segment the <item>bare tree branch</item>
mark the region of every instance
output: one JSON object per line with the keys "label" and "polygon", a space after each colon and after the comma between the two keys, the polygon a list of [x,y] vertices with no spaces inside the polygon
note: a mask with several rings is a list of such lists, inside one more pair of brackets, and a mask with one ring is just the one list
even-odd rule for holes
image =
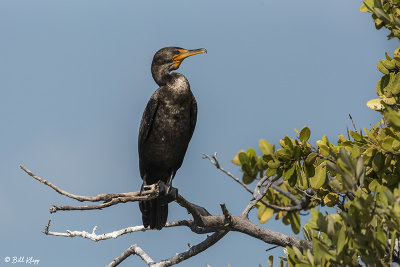
{"label": "bare tree branch", "polygon": [[59,188],[50,182],[44,179],[37,176],[25,167],[22,165],[19,167],[29,175],[40,182],[50,187],[60,194],[79,201],[81,202],[86,201],[95,202],[104,201],[104,203],[96,205],[76,206],[57,206],[53,205],[50,209],[50,213],[54,213],[59,210],[63,211],[70,210],[85,210],[100,209],[112,206],[119,203],[133,202],[138,201],[145,200],[149,200],[155,198],[159,195],[159,189],[157,184],[149,185],[144,187],[144,189],[141,194],[140,191],[134,192],[122,193],[100,194],[96,196],[84,196],[72,194]]}
{"label": "bare tree branch", "polygon": [[296,205],[300,205],[301,203],[302,202],[291,193],[281,188],[280,186],[275,186],[277,185],[272,184],[272,188],[277,191],[284,196],[292,200]]}
{"label": "bare tree branch", "polygon": [[133,244],[118,257],[116,258],[108,265],[105,267],[114,267],[118,265],[127,258],[131,255],[137,255],[141,257],[149,266],[154,266],[154,262],[149,255],[138,246],[135,244]]}
{"label": "bare tree branch", "polygon": [[[194,220],[185,220],[167,223],[166,227],[187,226],[194,232],[200,234],[213,232],[213,234],[200,243],[194,246],[189,246],[189,249],[168,259],[155,263],[140,247],[135,244],[131,246],[112,262],[107,266],[116,266],[129,256],[134,254],[139,256],[150,266],[156,267],[163,266],[170,266],[176,264],[205,250],[217,242],[230,231],[237,231],[251,236],[267,243],[284,247],[289,246],[295,246],[301,249],[305,247],[312,247],[311,243],[296,237],[277,232],[263,228],[249,221],[247,217],[248,213],[265,194],[268,190],[272,183],[272,177],[263,177],[258,183],[253,193],[254,199],[246,208],[241,216],[236,216],[231,214],[222,202],[221,208],[224,215],[212,215],[204,208],[190,202],[178,194],[175,201],[189,212],[193,216]],[[118,194],[101,194],[94,197],[82,196],[75,195],[60,189],[51,183],[35,175],[30,171],[21,165],[21,168],[33,178],[50,187],[61,194],[79,201],[105,201],[105,203],[97,205],[76,207],[64,206],[52,206],[56,210],[67,210],[103,208],[120,203],[154,198],[158,196],[159,190],[156,185],[146,187],[141,196],[139,192],[122,193]],[[47,235],[70,237],[78,236],[92,240],[96,242],[102,240],[113,238],[129,233],[140,231],[146,231],[151,229],[140,226],[130,227],[109,233],[97,235],[95,226],[91,234],[84,231],[66,231],[66,233],[61,233],[49,231],[50,221],[49,221],[43,232]],[[267,185],[263,185],[267,181],[269,181]]]}
{"label": "bare tree branch", "polygon": [[[19,167],[29,175],[40,182],[50,187],[59,193],[73,199],[77,200],[81,202],[85,201],[96,202],[103,201],[107,202],[114,198],[125,197],[130,197],[138,199],[133,201],[147,200],[158,197],[158,186],[157,184],[145,186],[143,190],[141,196],[139,191],[137,192],[120,193],[114,194],[100,194],[96,196],[83,196],[72,194],[59,188],[50,182],[37,176],[25,167],[22,165]],[[148,195],[152,195],[152,197],[146,196]]]}
{"label": "bare tree branch", "polygon": [[[273,184],[273,188],[280,188],[283,193],[283,195],[294,201],[295,201],[296,205],[287,207],[278,206],[270,203],[268,203],[261,199],[259,201],[264,205],[269,208],[276,210],[283,211],[298,211],[303,209],[304,207],[308,205],[308,203],[306,204],[299,200],[290,193],[284,190],[277,185]],[[215,167],[230,177],[238,183],[250,193],[254,196],[254,192],[245,184],[238,178],[236,177],[232,174],[224,169],[220,164],[217,157],[217,153],[214,153],[212,157],[208,155],[203,153],[203,158],[207,158]]]}
{"label": "bare tree branch", "polygon": [[[74,206],[57,206],[53,205],[50,209],[50,213],[54,213],[57,211],[81,210],[86,210],[101,209],[109,207],[120,203],[133,202],[152,199],[157,197],[159,193],[157,187],[153,185],[152,189],[150,190],[143,191],[143,195],[142,196],[138,195],[139,196],[125,197],[118,197],[112,198],[108,201],[104,203],[96,205]],[[131,192],[134,193],[140,193],[138,192]],[[113,195],[115,194],[111,194],[109,195]]]}
{"label": "bare tree branch", "polygon": [[[253,195],[254,200],[250,202],[243,212],[242,211],[242,216],[245,216],[247,219],[249,213],[255,206],[266,194],[269,188],[272,184],[272,177],[269,177],[265,176],[258,182],[255,188]],[[268,179],[268,183],[265,187],[264,185],[263,191],[261,194],[260,189],[263,185],[265,181],[267,181]]]}
{"label": "bare tree branch", "polygon": [[177,254],[169,259],[163,260],[159,263],[153,265],[149,265],[149,266],[154,267],[158,267],[171,266],[181,262],[202,252],[216,243],[226,235],[229,231],[227,230],[223,230],[215,233],[210,236],[208,236],[205,240],[198,244],[181,253]]}
{"label": "bare tree branch", "polygon": [[219,231],[206,238],[205,240],[198,244],[189,248],[189,249],[181,253],[175,255],[170,258],[161,261],[156,264],[149,255],[138,246],[136,244],[132,245],[126,250],[118,257],[116,258],[108,265],[105,267],[114,267],[120,264],[124,260],[131,255],[136,255],[140,256],[145,263],[152,267],[162,267],[171,266],[179,263],[202,252],[210,247],[216,243],[228,233],[228,231]]}
{"label": "bare tree branch", "polygon": [[217,153],[215,152],[212,157],[208,155],[204,153],[203,152],[203,156],[204,160],[206,158],[218,169],[230,177],[238,183],[243,187],[250,193],[253,195],[254,192],[245,184],[238,178],[229,172],[222,168],[219,162],[217,157]]}
{"label": "bare tree branch", "polygon": [[[89,239],[96,242],[113,238],[114,239],[126,234],[137,232],[142,231],[140,232],[148,231],[154,229],[147,228],[142,225],[129,227],[119,230],[108,233],[100,234],[96,234],[97,226],[94,227],[91,233],[84,231],[74,231],[66,230],[65,233],[49,231],[50,221],[49,223],[42,232],[48,235],[56,236],[71,237],[75,237],[79,236],[80,237]],[[182,221],[171,222],[167,222],[164,227],[167,228],[181,226],[186,226],[191,227],[194,221],[188,220],[180,220]]]}

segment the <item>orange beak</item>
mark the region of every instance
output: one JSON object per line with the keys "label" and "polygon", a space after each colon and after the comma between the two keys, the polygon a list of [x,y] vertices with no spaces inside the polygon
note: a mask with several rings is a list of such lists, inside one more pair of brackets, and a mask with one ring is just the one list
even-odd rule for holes
{"label": "orange beak", "polygon": [[207,50],[203,48],[199,49],[191,50],[182,49],[178,49],[178,50],[180,53],[173,56],[174,64],[177,68],[178,68],[184,59],[190,56],[203,53],[207,53]]}

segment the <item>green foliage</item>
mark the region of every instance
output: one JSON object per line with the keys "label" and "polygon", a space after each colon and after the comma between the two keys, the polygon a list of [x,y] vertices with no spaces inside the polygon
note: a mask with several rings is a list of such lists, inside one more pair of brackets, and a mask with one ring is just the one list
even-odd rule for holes
{"label": "green foliage", "polygon": [[372,17],[375,24],[376,29],[380,29],[383,27],[385,27],[391,31],[388,37],[389,39],[395,37],[400,38],[400,13],[399,9],[400,5],[400,0],[364,0],[362,5],[360,8],[360,12],[368,12],[372,14]]}
{"label": "green foliage", "polygon": [[[267,207],[261,203],[257,203],[259,221],[264,224],[275,215],[275,220],[282,220],[283,224],[290,225],[295,235],[303,229],[304,238],[312,243],[313,249],[301,249],[294,247],[287,247],[287,258],[282,258],[280,265],[299,266],[357,266],[360,261],[368,266],[390,266],[393,262],[394,240],[400,238],[400,63],[400,47],[395,51],[393,59],[386,53],[386,58],[377,64],[378,69],[383,75],[376,86],[379,98],[368,102],[367,106],[383,114],[381,121],[372,127],[358,130],[348,128],[345,135],[340,134],[335,145],[325,135],[313,145],[309,141],[312,132],[305,126],[301,131],[295,130],[299,136],[295,138],[285,137],[279,141],[278,149],[266,140],[259,140],[260,155],[253,148],[238,153],[233,162],[241,167],[243,174],[243,181],[247,184],[264,176],[274,176],[277,187],[271,187],[262,200],[272,206]],[[381,7],[377,4],[379,0],[365,1],[361,9],[373,13],[375,24],[389,28],[394,36],[400,34],[397,30],[395,14],[400,13],[397,7],[400,1],[383,1]],[[309,222],[302,228],[299,210],[310,211],[312,216]],[[335,207],[327,210],[333,213],[320,213],[320,207]],[[382,20],[381,8],[390,19]]]}

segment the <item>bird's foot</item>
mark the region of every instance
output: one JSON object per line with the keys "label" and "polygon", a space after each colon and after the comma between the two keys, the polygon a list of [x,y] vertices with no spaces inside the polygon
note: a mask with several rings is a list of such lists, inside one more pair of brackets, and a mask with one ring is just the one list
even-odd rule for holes
{"label": "bird's foot", "polygon": [[171,186],[169,186],[162,181],[160,181],[158,182],[159,192],[159,196],[162,200],[162,201],[166,203],[166,204],[172,202],[176,200],[178,195],[178,189]]}
{"label": "bird's foot", "polygon": [[143,196],[142,195],[144,188],[144,183],[143,183],[140,190],[139,195],[139,196]]}

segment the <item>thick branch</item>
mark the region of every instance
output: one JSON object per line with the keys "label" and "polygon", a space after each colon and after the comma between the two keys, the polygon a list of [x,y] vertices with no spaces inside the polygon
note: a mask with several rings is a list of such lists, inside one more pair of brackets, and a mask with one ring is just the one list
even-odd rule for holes
{"label": "thick branch", "polygon": [[270,244],[277,245],[282,247],[291,246],[295,246],[301,249],[307,247],[312,248],[312,243],[297,237],[288,235],[261,227],[255,224],[242,216],[231,216],[232,220],[231,224],[228,227],[226,224],[224,215],[214,215],[212,216],[203,217],[204,226],[208,228],[221,229],[228,229],[232,231],[240,232],[246,234]]}
{"label": "thick branch", "polygon": [[[203,251],[217,242],[229,231],[234,231],[241,232],[268,243],[284,247],[289,246],[295,246],[299,248],[312,247],[311,243],[296,237],[273,231],[263,228],[249,221],[246,216],[235,216],[229,213],[225,205],[221,203],[221,207],[224,215],[212,215],[204,208],[189,202],[178,194],[176,201],[178,204],[187,209],[189,213],[193,215],[194,221],[189,220],[167,223],[166,227],[183,226],[189,227],[193,232],[200,233],[204,233],[215,232],[205,240],[197,245],[191,247],[186,251],[176,255],[166,260],[156,263],[139,247],[136,244],[131,246],[112,262],[109,266],[116,266],[130,255],[134,254],[138,255],[150,266],[171,266],[195,255]],[[62,210],[104,208],[119,203],[130,201],[135,201],[157,197],[159,193],[159,188],[155,185],[148,187],[141,193],[146,196],[139,195],[139,192],[135,192],[116,194],[102,194],[94,197],[80,196],[72,194],[60,189],[51,183],[35,175],[31,172],[21,165],[22,169],[35,179],[49,186],[59,193],[71,198],[81,201],[105,201],[105,203],[91,206],[71,207],[67,206],[61,207],[54,207]],[[132,232],[150,230],[141,226],[131,227],[101,235],[96,235],[96,226],[91,233],[83,231],[68,231],[65,233],[49,232],[50,220],[44,231],[44,234],[69,237],[79,236],[96,241],[117,237]],[[265,195],[272,183],[272,178],[268,177],[264,177],[259,182],[253,195],[255,200],[248,205],[247,212]],[[270,181],[266,186],[262,185],[268,180]],[[259,192],[262,187],[262,193]]]}
{"label": "thick branch", "polygon": [[193,217],[196,224],[200,226],[203,226],[202,220],[202,216],[207,216],[212,215],[204,208],[189,202],[179,194],[178,195],[176,200],[175,200],[178,204],[186,209]]}

